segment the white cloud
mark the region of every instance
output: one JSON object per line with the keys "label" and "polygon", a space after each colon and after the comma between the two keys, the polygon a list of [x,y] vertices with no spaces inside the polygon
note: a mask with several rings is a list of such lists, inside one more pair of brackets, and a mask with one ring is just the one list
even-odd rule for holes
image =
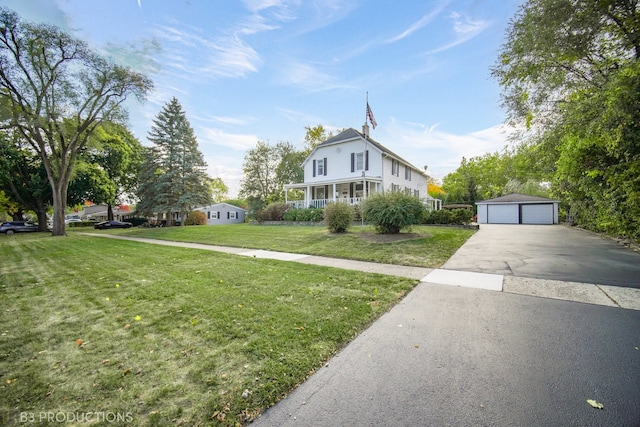
{"label": "white cloud", "polygon": [[385,41],[387,43],[394,43],[403,39],[432,22],[440,13],[450,2],[449,0],[441,3],[432,11],[426,14],[420,19],[411,25],[403,32]]}
{"label": "white cloud", "polygon": [[215,116],[206,116],[192,115],[193,119],[196,120],[206,122],[220,123],[230,125],[244,126],[249,124],[255,120],[253,117],[237,117]]}
{"label": "white cloud", "polygon": [[228,194],[230,198],[236,198],[240,189],[242,179],[244,177],[241,166],[233,166],[238,163],[238,159],[234,157],[225,158],[221,158],[218,156],[205,156],[205,160],[208,165],[207,172],[210,177],[215,178],[220,178],[229,189]]}
{"label": "white cloud", "polygon": [[354,86],[340,82],[336,77],[321,70],[312,64],[292,61],[285,63],[280,71],[280,83],[285,86],[292,85],[297,86],[306,90],[311,93],[320,92],[338,89],[353,89]]}
{"label": "white cloud", "polygon": [[445,51],[464,43],[472,39],[484,31],[492,23],[489,21],[477,20],[473,20],[467,16],[463,16],[456,12],[452,12],[450,17],[453,21],[453,25],[454,39],[450,42],[442,46],[427,52],[427,54],[433,54]]}
{"label": "white cloud", "polygon": [[212,144],[227,147],[239,151],[246,151],[255,147],[258,140],[257,135],[241,134],[234,134],[225,132],[219,129],[203,127],[199,129],[198,137],[202,144]]}
{"label": "white cloud", "polygon": [[269,8],[276,7],[278,8],[283,7],[288,3],[286,0],[242,0],[246,8],[253,13],[256,13]]}
{"label": "white cloud", "polygon": [[437,124],[427,125],[416,123],[400,123],[392,119],[389,125],[381,130],[379,139],[375,134],[371,136],[392,151],[419,168],[428,165],[428,173],[436,178],[441,179],[459,166],[462,157],[469,158],[502,150],[509,142],[508,137],[511,129],[501,124],[465,134],[458,134],[438,129]]}
{"label": "white cloud", "polygon": [[214,38],[199,35],[199,31],[192,29],[187,32],[174,26],[165,26],[156,32],[156,37],[165,41],[165,65],[179,71],[182,76],[188,75],[194,80],[221,77],[242,77],[249,73],[256,73],[262,63],[260,55],[250,46],[241,39],[238,34],[227,35]]}

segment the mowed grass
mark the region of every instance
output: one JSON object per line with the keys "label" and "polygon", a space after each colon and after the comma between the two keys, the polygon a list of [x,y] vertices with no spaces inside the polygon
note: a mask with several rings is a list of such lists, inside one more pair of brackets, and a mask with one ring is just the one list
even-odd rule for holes
{"label": "mowed grass", "polygon": [[[21,418],[36,421],[28,425],[48,425],[47,413],[69,420],[69,414],[103,413],[103,417],[125,416],[130,425],[236,425],[248,422],[288,393],[410,290],[416,282],[408,279],[271,260],[240,257],[221,253],[91,237],[70,232],[68,237],[54,237],[39,233],[0,237],[0,425],[22,425]],[[283,228],[273,227],[252,237],[253,226],[241,226],[242,239],[233,227],[191,227],[129,232],[153,237],[255,247],[257,241],[267,249],[306,251],[328,254],[331,247],[342,254],[352,250],[368,251],[376,245],[357,243],[357,236],[329,236],[320,228],[297,228],[294,237],[283,238]],[[406,244],[391,244],[392,250],[372,258],[391,261],[390,252],[408,251]],[[90,425],[115,425],[106,419]],[[427,243],[418,243],[421,252]]]}
{"label": "mowed grass", "polygon": [[473,230],[450,227],[411,226],[409,233],[423,237],[388,243],[375,243],[369,240],[375,232],[372,226],[360,226],[352,227],[349,232],[341,234],[330,233],[325,226],[277,226],[246,224],[230,225],[173,227],[161,228],[139,228],[109,231],[142,237],[217,245],[271,250],[394,264],[438,268],[473,234]]}

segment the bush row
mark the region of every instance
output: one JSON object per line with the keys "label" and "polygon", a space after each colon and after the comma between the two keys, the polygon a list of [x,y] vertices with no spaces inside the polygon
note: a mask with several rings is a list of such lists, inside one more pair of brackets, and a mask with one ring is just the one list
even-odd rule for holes
{"label": "bush row", "polygon": [[424,224],[445,224],[460,225],[469,224],[472,220],[474,213],[466,209],[458,209],[446,210],[442,210],[434,211],[426,211],[423,213],[422,222]]}
{"label": "bush row", "polygon": [[256,219],[260,221],[325,222],[330,230],[338,232],[345,231],[352,222],[364,219],[375,226],[379,233],[397,233],[402,229],[414,224],[446,224],[461,225],[472,222],[473,213],[465,209],[430,211],[415,197],[399,192],[373,194],[362,206],[352,206],[342,203],[331,203],[323,209],[317,208],[309,208],[303,209],[291,208],[284,203],[272,203],[256,213]]}

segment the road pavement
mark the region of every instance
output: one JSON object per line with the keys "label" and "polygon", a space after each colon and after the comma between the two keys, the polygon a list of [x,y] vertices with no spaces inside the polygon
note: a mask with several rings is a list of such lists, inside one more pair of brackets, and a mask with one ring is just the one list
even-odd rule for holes
{"label": "road pavement", "polygon": [[[640,311],[629,310],[470,288],[425,283],[420,285],[286,398],[265,412],[251,426],[629,426],[640,426]],[[587,403],[588,398],[603,403],[604,409],[595,409]]]}

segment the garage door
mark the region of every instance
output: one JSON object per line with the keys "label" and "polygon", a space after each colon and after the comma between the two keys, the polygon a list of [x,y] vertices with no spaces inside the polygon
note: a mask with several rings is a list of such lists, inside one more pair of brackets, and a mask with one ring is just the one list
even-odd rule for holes
{"label": "garage door", "polygon": [[519,213],[517,204],[511,204],[503,205],[497,204],[495,205],[488,205],[488,212],[487,214],[488,218],[487,222],[497,224],[515,224],[519,223]]}
{"label": "garage door", "polygon": [[553,204],[522,204],[521,207],[522,220],[522,224],[553,224],[554,214]]}

